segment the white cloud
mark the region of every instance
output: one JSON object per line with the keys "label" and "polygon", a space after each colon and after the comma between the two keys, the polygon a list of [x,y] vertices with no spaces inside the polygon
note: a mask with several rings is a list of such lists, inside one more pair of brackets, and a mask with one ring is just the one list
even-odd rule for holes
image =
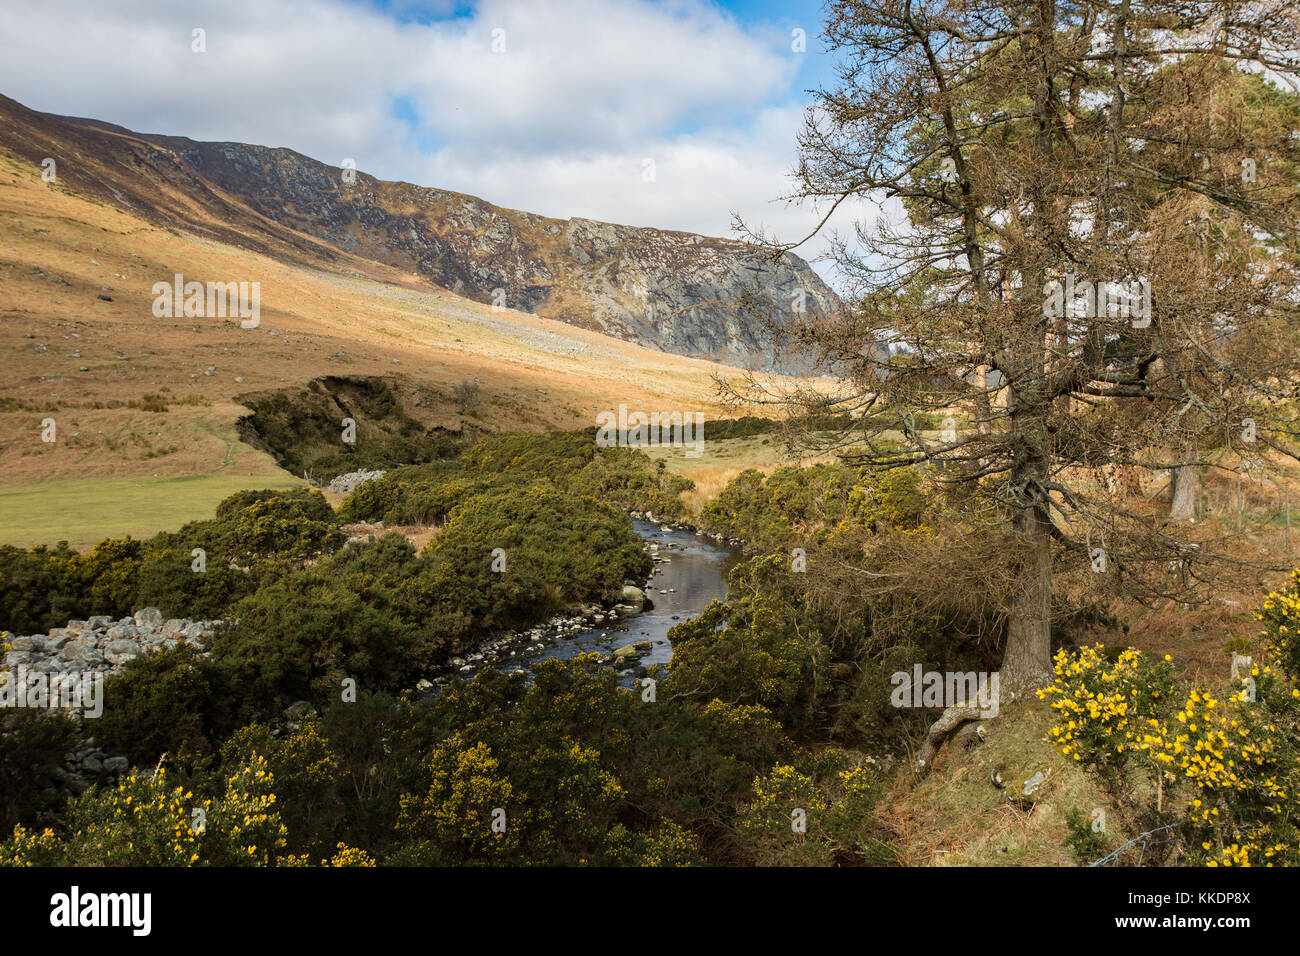
{"label": "white cloud", "polygon": [[[98,118],[138,130],[289,147],[334,165],[351,156],[361,169],[378,176],[471,193],[495,203],[563,218],[575,216],[729,236],[733,210],[787,238],[810,228],[814,214],[770,202],[787,192],[801,110],[792,90],[797,64],[781,32],[751,31],[699,0],[530,0],[485,0],[470,17],[431,23],[403,22],[342,0],[263,0],[250,6],[203,0],[182,8],[163,0],[107,5],[97,0],[6,0],[0,7],[0,90],[35,109]],[[412,105],[419,122],[414,130],[392,112],[396,99]],[[207,53],[191,52],[192,29],[205,29]],[[655,161],[656,182],[641,181],[645,158]],[[500,29],[506,52],[492,52],[495,29]]]}

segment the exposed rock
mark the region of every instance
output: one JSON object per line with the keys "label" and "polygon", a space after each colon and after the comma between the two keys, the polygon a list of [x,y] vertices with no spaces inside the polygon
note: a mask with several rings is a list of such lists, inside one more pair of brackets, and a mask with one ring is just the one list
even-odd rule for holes
{"label": "exposed rock", "polygon": [[139,655],[140,647],[138,643],[125,639],[110,642],[104,650],[104,656],[110,663],[115,665],[122,664]]}
{"label": "exposed rock", "polygon": [[145,608],[134,617],[114,623],[110,617],[98,616],[85,621],[71,621],[67,627],[52,629],[48,635],[18,635],[9,639],[12,649],[4,657],[4,665],[11,668],[24,664],[29,670],[53,673],[76,673],[91,670],[101,670],[110,675],[121,669],[127,662],[145,652],[175,647],[183,641],[203,651],[203,642],[221,622],[170,619],[159,626],[136,623],[137,618],[152,620],[162,615],[156,608]]}
{"label": "exposed rock", "polygon": [[301,717],[314,712],[313,708],[309,702],[303,700],[299,700],[291,704],[284,710],[283,715],[287,720],[295,720]]}
{"label": "exposed rock", "polygon": [[77,642],[69,642],[59,651],[59,657],[64,660],[81,662],[90,665],[96,665],[104,663],[104,657],[95,647]]}
{"label": "exposed rock", "polygon": [[155,607],[147,607],[136,612],[134,617],[137,625],[157,628],[163,624],[163,618],[161,610]]}
{"label": "exposed rock", "polygon": [[[780,356],[762,318],[792,314],[801,307],[809,318],[830,315],[840,302],[805,261],[789,252],[774,262],[763,251],[740,241],[572,218],[566,221],[499,207],[469,195],[376,179],[362,172],[345,185],[338,169],[287,149],[230,143],[195,142],[182,137],[136,134],[147,145],[125,160],[134,176],[142,166],[205,201],[214,184],[280,226],[290,226],[344,251],[417,272],[430,281],[477,302],[492,303],[497,289],[504,289],[506,308],[537,314],[664,351],[765,370],[798,371],[794,363]],[[104,142],[104,155],[109,158],[126,147],[117,139]]]}
{"label": "exposed rock", "polygon": [[43,648],[46,653],[52,653],[62,648],[71,638],[67,633],[60,633],[55,635],[52,631],[50,636],[45,638]]}
{"label": "exposed rock", "polygon": [[331,480],[327,486],[329,491],[341,494],[348,494],[364,483],[383,477],[388,472],[380,470],[362,471],[352,472],[340,475]]}

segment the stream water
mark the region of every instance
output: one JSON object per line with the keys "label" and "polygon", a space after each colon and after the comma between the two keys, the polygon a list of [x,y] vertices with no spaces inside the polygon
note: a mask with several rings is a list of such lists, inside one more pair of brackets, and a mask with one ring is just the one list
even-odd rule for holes
{"label": "stream water", "polygon": [[[715,599],[726,598],[728,572],[741,556],[740,550],[721,545],[703,535],[636,519],[632,524],[657,559],[654,573],[644,590],[654,607],[638,614],[621,619],[612,626],[594,626],[567,634],[520,662],[518,657],[500,666],[508,669],[529,668],[532,663],[551,658],[567,659],[586,652],[609,653],[620,646],[649,640],[653,648],[639,659],[640,665],[667,664],[673,653],[667,634],[672,627],[699,614]],[[636,667],[621,672],[621,684],[631,686],[635,679]]]}

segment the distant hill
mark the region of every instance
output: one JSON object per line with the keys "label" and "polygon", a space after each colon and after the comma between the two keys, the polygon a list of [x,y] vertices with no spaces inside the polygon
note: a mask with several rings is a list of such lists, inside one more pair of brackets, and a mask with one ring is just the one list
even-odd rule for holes
{"label": "distant hill", "polygon": [[839,306],[838,299],[802,259],[788,253],[775,262],[751,244],[681,232],[609,224],[581,218],[561,220],[498,207],[472,196],[348,173],[287,149],[232,143],[203,143],[180,137],[137,133],[98,121],[38,113],[0,95],[5,145],[35,164],[54,156],[62,182],[153,222],[169,224],[294,262],[337,259],[336,250],[408,271],[467,298],[551,318],[659,350],[764,371],[805,371],[774,342],[770,322],[791,314],[797,300],[811,315],[827,315]]}

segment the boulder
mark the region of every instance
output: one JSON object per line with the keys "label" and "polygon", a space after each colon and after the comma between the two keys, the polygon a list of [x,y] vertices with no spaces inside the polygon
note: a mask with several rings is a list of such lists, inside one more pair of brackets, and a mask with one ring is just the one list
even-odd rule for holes
{"label": "boulder", "polygon": [[146,607],[136,612],[134,616],[135,623],[141,626],[160,627],[164,621],[162,611],[156,607]]}
{"label": "boulder", "polygon": [[123,756],[106,758],[103,762],[104,769],[112,773],[123,773],[129,769],[129,761],[127,757]]}
{"label": "boulder", "polygon": [[46,645],[46,637],[38,635],[31,636],[21,636],[12,638],[9,642],[12,650],[19,651],[41,651],[45,649]]}
{"label": "boulder", "polygon": [[104,657],[95,647],[77,642],[69,642],[59,651],[59,657],[66,661],[97,665],[104,663]]}
{"label": "boulder", "polygon": [[630,584],[624,584],[620,597],[620,603],[640,607],[644,605],[645,601],[645,594],[640,588]]}
{"label": "boulder", "polygon": [[114,641],[108,644],[104,651],[104,656],[110,664],[117,665],[122,664],[138,656],[140,652],[140,646],[135,642],[123,639]]}
{"label": "boulder", "polygon": [[1032,808],[1041,794],[1045,785],[1052,776],[1052,766],[1036,761],[1032,761],[1022,766],[1010,768],[998,767],[992,772],[990,778],[992,783],[1004,791],[1003,795],[1006,800],[1025,810]]}

